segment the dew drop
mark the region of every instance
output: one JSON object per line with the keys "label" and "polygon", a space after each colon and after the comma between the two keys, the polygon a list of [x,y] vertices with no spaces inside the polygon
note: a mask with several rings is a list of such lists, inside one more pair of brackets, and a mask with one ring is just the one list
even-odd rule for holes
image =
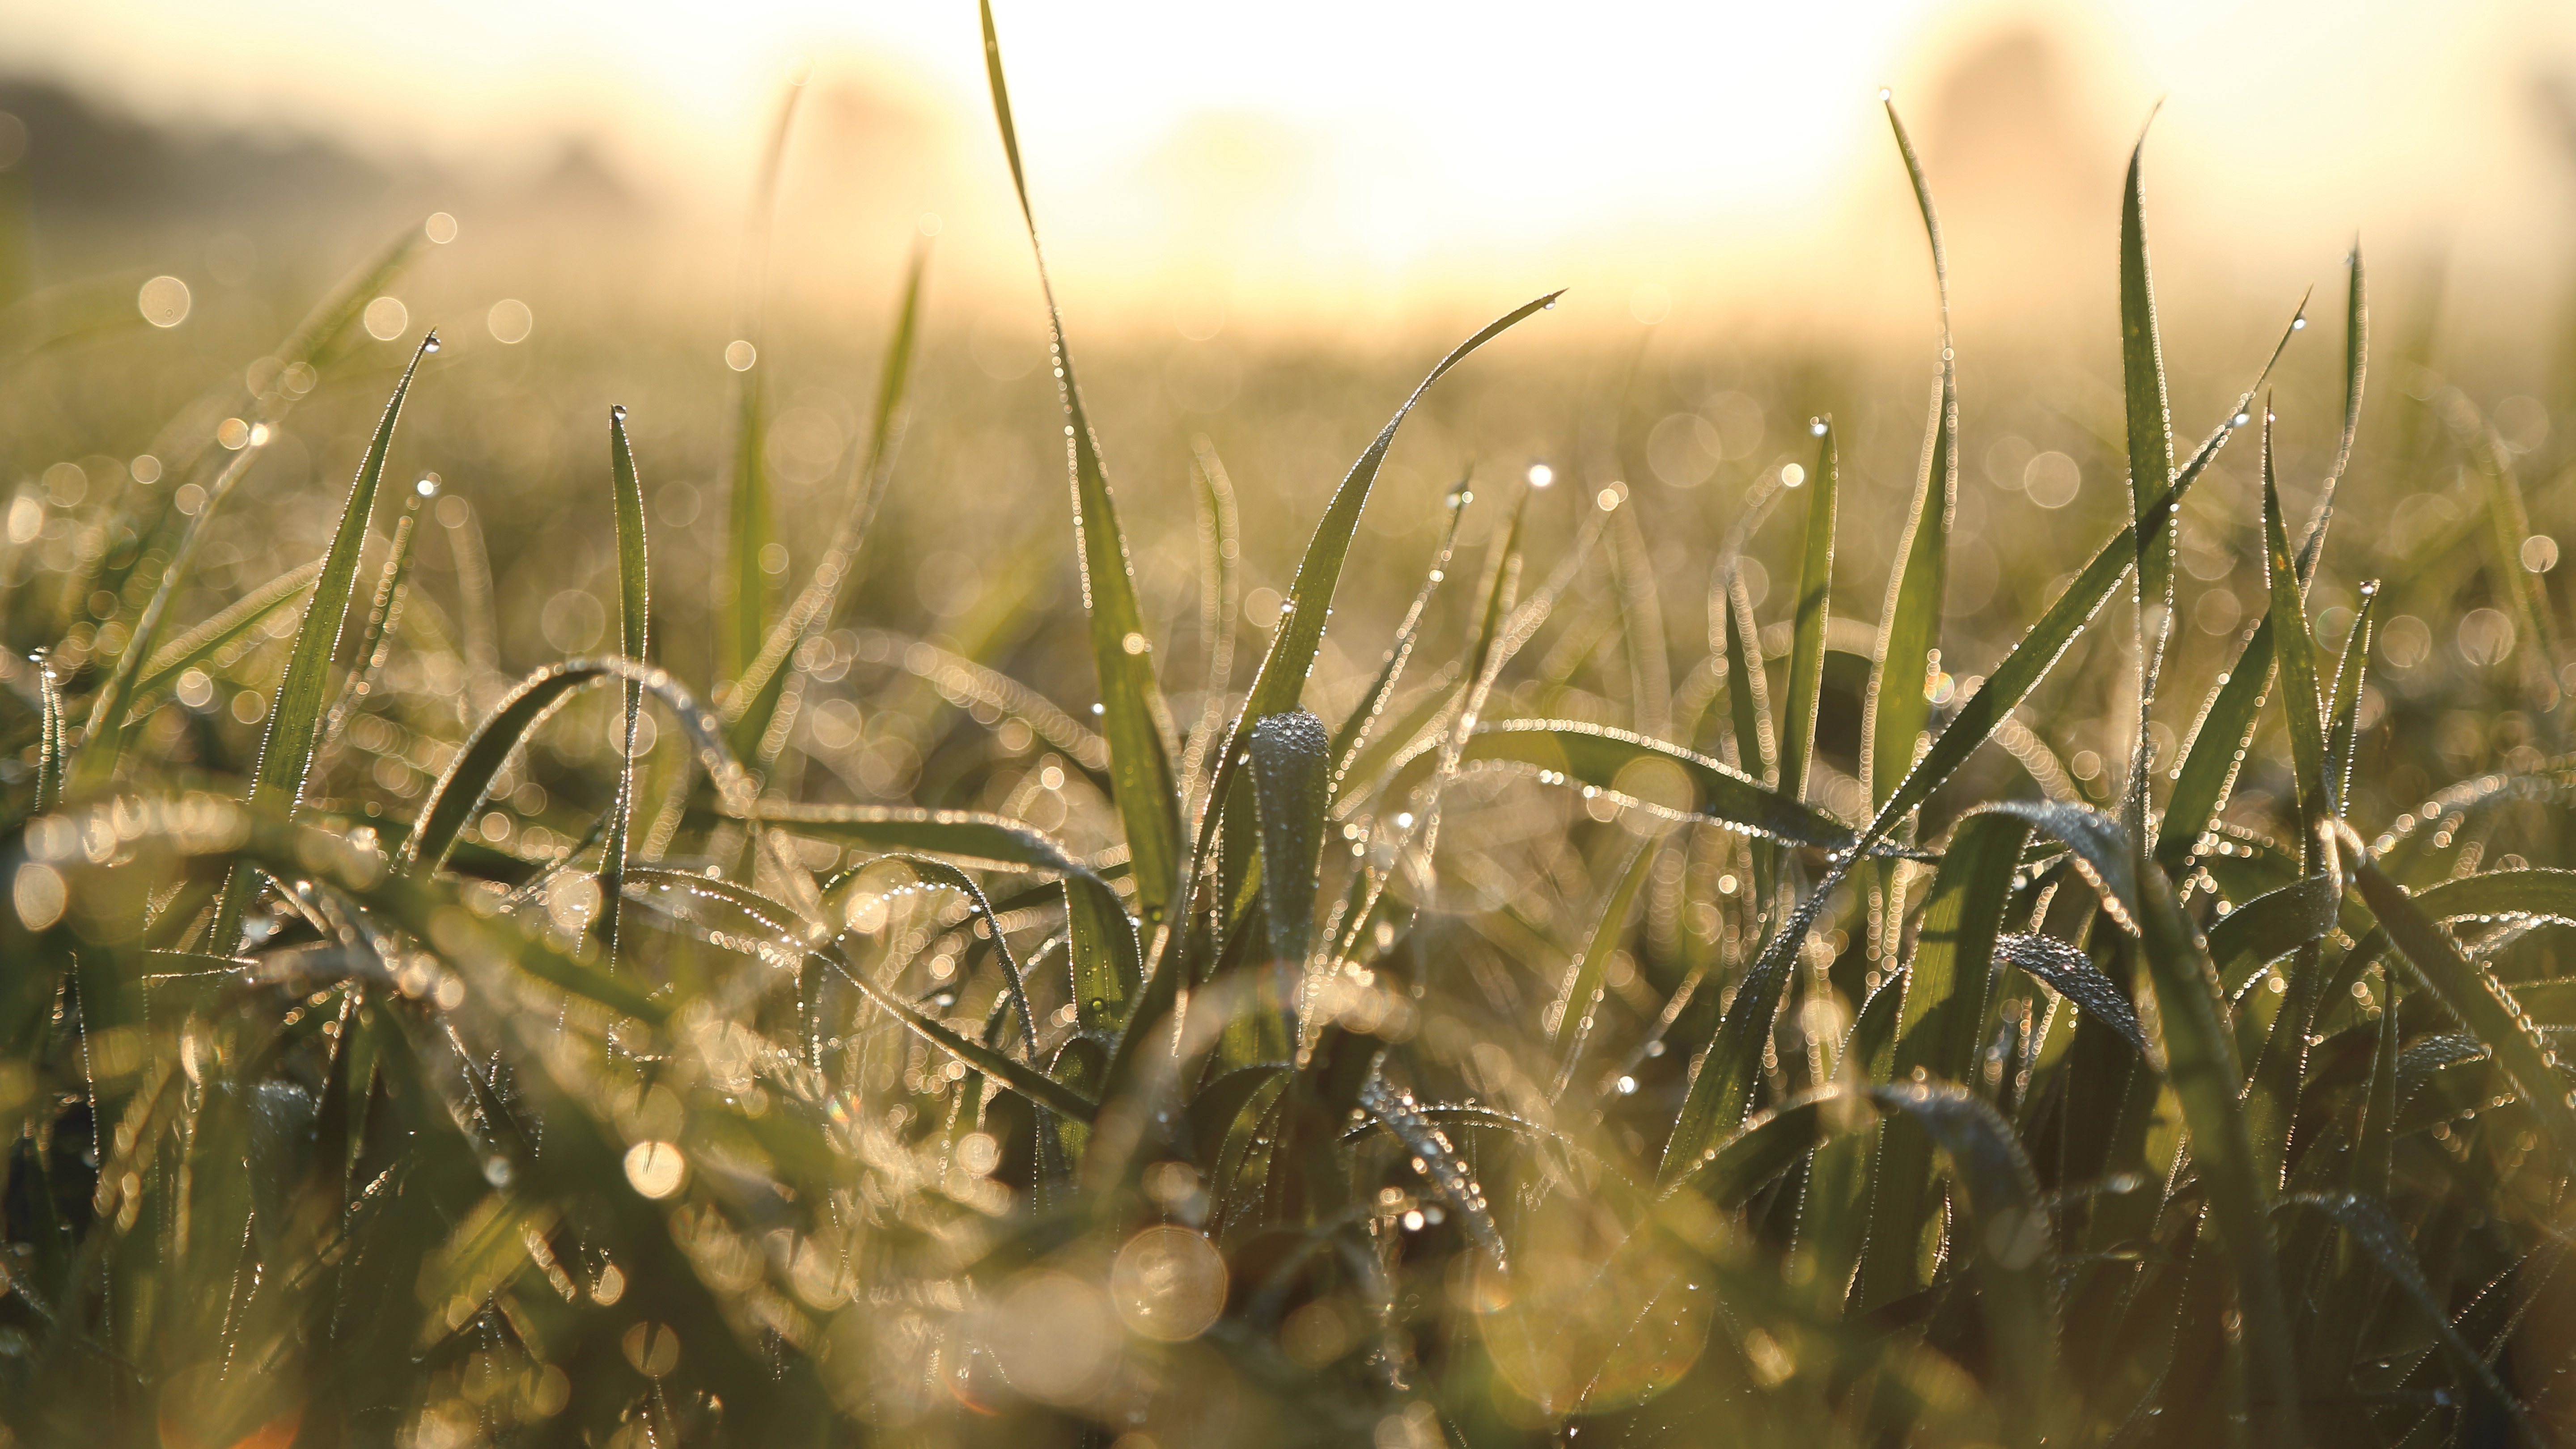
{"label": "dew drop", "polygon": [[622,422],[627,418],[627,409],[623,404],[612,406],[611,412],[613,421]]}
{"label": "dew drop", "polygon": [[2293,331],[2297,331],[2304,330],[2307,325],[2307,320],[2303,315],[2295,318],[2291,325]]}
{"label": "dew drop", "polygon": [[424,353],[436,353],[440,351],[443,345],[436,332],[432,330],[425,337],[421,348]]}
{"label": "dew drop", "polygon": [[2232,417],[2230,427],[2243,427],[2251,421],[2250,413],[2240,412]]}
{"label": "dew drop", "polygon": [[1812,435],[1821,437],[1828,431],[1828,424],[1821,418],[1811,418],[1810,425],[1810,431]]}

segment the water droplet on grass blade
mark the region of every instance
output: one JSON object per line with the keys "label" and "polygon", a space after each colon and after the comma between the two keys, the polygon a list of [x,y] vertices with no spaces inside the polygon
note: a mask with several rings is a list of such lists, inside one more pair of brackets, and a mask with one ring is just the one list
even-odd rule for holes
{"label": "water droplet on grass blade", "polygon": [[421,348],[424,353],[436,353],[440,351],[443,345],[437,333],[433,329],[425,337]]}
{"label": "water droplet on grass blade", "polygon": [[2303,316],[2294,318],[2292,325],[2292,330],[2296,331],[2303,330],[2307,325],[2307,319]]}

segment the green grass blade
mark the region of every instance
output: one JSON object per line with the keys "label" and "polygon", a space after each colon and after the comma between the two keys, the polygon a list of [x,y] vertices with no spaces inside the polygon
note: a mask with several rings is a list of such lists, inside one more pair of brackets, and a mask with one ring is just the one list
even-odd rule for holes
{"label": "green grass blade", "polygon": [[2461,438],[2484,485],[2495,593],[2507,597],[2534,649],[2523,655],[2526,676],[2549,675],[2562,655],[2554,605],[2543,575],[2521,565],[2520,548],[2533,531],[2524,494],[2507,449],[2491,421],[2454,389],[2449,390],[2446,409],[2452,428]]}
{"label": "green grass blade", "polygon": [[1583,951],[1572,964],[1563,991],[1556,1004],[1557,1020],[1551,1033],[1550,1050],[1559,1063],[1550,1099],[1561,1099],[1576,1070],[1578,1060],[1604,992],[1608,966],[1630,918],[1655,856],[1656,837],[1640,837],[1611,889]]}
{"label": "green grass blade", "polygon": [[1166,924],[1179,888],[1183,843],[1181,804],[1170,746],[1168,712],[1156,679],[1122,532],[1077,381],[1034,221],[989,0],[979,0],[990,90],[1020,207],[1030,236],[1046,301],[1069,452],[1079,557],[1114,783],[1113,796],[1126,832],[1142,918],[1150,928]]}
{"label": "green grass blade", "polygon": [[1112,1040],[1129,1018],[1141,987],[1141,953],[1134,925],[1115,892],[1092,875],[1075,872],[1063,877],[1070,962],[1073,974],[1077,1023],[1083,1032],[1105,1042]]}
{"label": "green grass blade", "polygon": [[982,865],[1078,876],[1092,875],[1060,842],[1024,822],[981,812],[912,807],[815,805],[765,802],[756,809],[756,817],[769,828],[853,847],[882,851],[924,852]]}
{"label": "green grass blade", "polygon": [[317,559],[269,581],[157,652],[140,672],[130,694],[135,711],[126,717],[130,726],[163,694],[174,688],[181,674],[222,654],[229,647],[253,635],[274,613],[301,600],[312,588],[321,571],[324,560]]}
{"label": "green grass blade", "polygon": [[1903,564],[1890,581],[1867,705],[1865,776],[1875,804],[1883,804],[1911,765],[1929,719],[1930,702],[1920,683],[1931,675],[1938,646],[1946,580],[1948,538],[1956,501],[1958,408],[1945,246],[1928,184],[1908,134],[1891,102],[1886,111],[1918,205],[1930,250],[1940,309],[1940,348],[1937,389],[1915,501],[1899,551]]}
{"label": "green grass blade", "polygon": [[[651,656],[649,556],[642,488],[625,423],[626,408],[614,405],[610,412],[613,506],[618,552],[620,654],[633,664],[647,667]],[[622,883],[627,864],[636,785],[635,749],[643,707],[643,685],[631,680],[625,685],[616,795],[610,809],[602,855],[601,879],[610,970],[615,968],[620,956],[624,902]]]}
{"label": "green grass blade", "polygon": [[2389,973],[2383,965],[2375,1046],[2363,1119],[2349,1164],[2346,1186],[2356,1193],[2383,1198],[2389,1189],[2395,1138],[2394,1128],[2398,1108],[2397,1079],[2402,1040],[2398,1007]]}
{"label": "green grass blade", "polygon": [[[330,664],[345,625],[370,516],[404,400],[423,357],[439,347],[435,331],[426,333],[387,403],[349,493],[269,714],[246,801],[255,810],[291,814],[300,799],[317,740],[329,679]],[[256,876],[248,868],[234,870],[219,897],[209,942],[215,952],[228,954],[238,941],[242,917],[256,888]]]}
{"label": "green grass blade", "polygon": [[2268,614],[2253,632],[2215,691],[2192,732],[2159,829],[2156,851],[2157,866],[2176,878],[2186,874],[2193,859],[2201,851],[2240,774],[2274,673],[2273,624]]}
{"label": "green grass blade", "polygon": [[[1904,975],[1890,1080],[1970,1081],[1977,1068],[1995,946],[2031,822],[2002,812],[1970,815],[1954,830],[1924,906],[1918,940]],[[1924,1252],[1926,1219],[1939,1205],[1933,1192],[1931,1140],[1920,1132],[1888,1131],[1881,1136],[1856,1308],[1865,1312],[1925,1287],[1933,1264]]]}
{"label": "green grass blade", "polygon": [[701,767],[707,770],[728,813],[745,819],[754,812],[751,783],[725,747],[720,720],[666,672],[617,659],[594,658],[549,665],[531,674],[501,702],[460,748],[425,800],[396,858],[398,870],[429,875],[440,871],[507,760],[575,689],[613,679],[637,682],[663,700],[696,749]]}
{"label": "green grass blade", "polygon": [[2358,238],[2348,256],[2347,319],[2345,339],[2345,401],[2343,423],[2333,463],[2323,483],[2298,557],[2301,579],[2312,579],[2332,513],[2335,491],[2348,465],[2359,424],[2366,374],[2368,346],[2368,319],[2365,270]]}
{"label": "green grass blade", "polygon": [[2309,876],[2244,902],[2214,923],[2207,934],[2207,945],[2222,991],[2232,998],[2256,972],[2303,946],[2323,939],[2337,925],[2342,885],[2332,874]]}
{"label": "green grass blade", "polygon": [[41,709],[41,734],[38,746],[38,771],[33,810],[42,812],[60,803],[63,797],[68,753],[65,708],[59,681],[49,659],[39,656],[34,662]]}
{"label": "green grass blade", "polygon": [[[1474,494],[1463,482],[1448,497],[1449,520],[1429,573],[1402,622],[1371,686],[1334,736],[1330,751],[1334,766],[1334,785],[1337,798],[1353,780],[1353,769],[1376,724],[1385,713],[1418,640],[1420,624],[1447,573],[1465,511]],[[1380,738],[1398,748],[1409,741],[1410,735],[1387,735]]]}
{"label": "green grass blade", "polygon": [[917,247],[910,262],[895,327],[882,362],[867,446],[854,460],[843,517],[814,572],[794,602],[771,629],[725,702],[736,757],[770,763],[785,739],[773,726],[793,677],[793,660],[800,645],[830,628],[889,487],[903,429],[903,418],[915,351],[926,251]]}
{"label": "green grass blade", "polygon": [[[263,449],[251,445],[231,454],[217,450],[210,436],[199,444],[195,459],[180,470],[203,489],[207,499],[188,522],[170,561],[136,619],[128,642],[93,699],[89,723],[74,770],[75,784],[84,791],[100,787],[113,775],[125,738],[115,726],[137,703],[137,670],[153,655],[172,600],[176,597],[214,516]],[[268,424],[268,437],[301,396],[284,381],[325,361],[324,352],[353,325],[367,304],[403,269],[426,238],[422,227],[407,227],[330,294],[309,314],[271,355],[279,361],[278,382],[252,401],[252,420]]]}
{"label": "green grass blade", "polygon": [[[2424,906],[2365,858],[2354,861],[2356,883],[2363,899],[2418,976],[2490,1052],[2532,1112],[2563,1162],[2576,1162],[2576,1113],[2552,1051],[2504,984],[2466,959]],[[2524,895],[2564,885],[2552,871],[2549,879],[2522,882]],[[2455,910],[2459,896],[2439,907]]]}
{"label": "green grass blade", "polygon": [[716,672],[736,689],[764,644],[777,590],[760,556],[777,539],[766,464],[766,363],[758,355],[764,336],[768,251],[785,151],[805,88],[793,82],[783,95],[753,185],[738,278],[735,337],[753,348],[748,366],[733,371],[729,447],[725,479],[728,515],[716,591]]}
{"label": "green grass blade", "polygon": [[[1852,831],[1821,811],[1761,785],[1719,761],[1621,729],[1581,721],[1521,719],[1479,724],[1456,753],[1456,764],[1534,769],[1546,782],[1593,789],[1675,819],[1705,820],[1753,835],[1803,845],[1840,849],[1852,842]],[[1395,769],[1391,791],[1401,794],[1430,770],[1437,744],[1426,744]]]}
{"label": "green grass blade", "polygon": [[[2142,167],[2145,138],[2142,134],[2129,159],[2124,183],[2119,242],[2119,267],[2124,415],[2132,518],[2142,519],[2173,479],[2173,448],[2167,390],[2143,219]],[[2176,537],[2170,530],[2155,543],[2140,535],[2137,573],[2139,700],[2135,752],[2128,780],[2126,824],[2143,838],[2146,825],[2147,781],[2152,745],[2148,730],[2157,681],[2170,634]],[[2153,640],[2147,637],[2152,610]]]}
{"label": "green grass blade", "polygon": [[1722,626],[1727,667],[1730,716],[1741,772],[1767,782],[1776,780],[1777,765],[1764,662],[1748,591],[1739,574],[1731,570],[1725,597]]}
{"label": "green grass blade", "polygon": [[2072,1002],[2085,1014],[2111,1028],[2143,1053],[2147,1047],[2131,1000],[2081,949],[2050,935],[2012,934],[1997,937],[1995,956],[2036,978]]}
{"label": "green grass blade", "polygon": [[2268,399],[2261,440],[2264,541],[2273,635],[2279,658],[2292,760],[2302,860],[2313,868],[2321,848],[2320,827],[2334,812],[2325,748],[2323,714],[2313,639],[2306,616],[2301,584],[2290,555],[2277,484]]}
{"label": "green grass blade", "polygon": [[1811,425],[1818,439],[1818,452],[1805,524],[1800,579],[1796,598],[1780,761],[1780,794],[1792,800],[1804,800],[1813,750],[1817,715],[1821,696],[1835,530],[1838,477],[1835,439],[1829,418],[1819,418]]}
{"label": "green grass blade", "polygon": [[349,666],[342,686],[321,731],[317,754],[330,751],[382,672],[390,654],[393,633],[401,618],[421,510],[437,486],[426,478],[403,499],[403,512],[396,524],[378,580],[354,648],[349,653]]}
{"label": "green grass blade", "polygon": [[2358,591],[2360,600],[2339,661],[2327,715],[2330,725],[2325,742],[2325,783],[2332,810],[2339,817],[2348,813],[2352,766],[2359,730],[2359,714],[2369,652],[2375,636],[2375,618],[2381,591],[2379,580],[2363,582]]}
{"label": "green grass blade", "polygon": [[1268,924],[1270,959],[1284,965],[1301,968],[1309,954],[1330,784],[1329,740],[1319,719],[1301,709],[1259,719],[1250,732],[1249,759],[1263,859],[1260,882]]}
{"label": "green grass blade", "polygon": [[2210,1214],[2233,1270],[2245,1366],[2245,1390],[2259,1443],[2300,1443],[2293,1334],[2268,1225],[2271,1193],[2259,1166],[2241,1102],[2242,1082],[2231,1025],[2205,948],[2162,873],[2141,861],[2142,958],[2153,989],[2138,1004],[2154,1007],[2145,1029],[2158,1066],[2179,1099],[2194,1161],[2207,1193]]}
{"label": "green grass blade", "polygon": [[[1202,434],[1193,436],[1191,475],[1198,514],[1201,586],[1200,633],[1208,654],[1204,678],[1205,700],[1199,721],[1186,742],[1181,770],[1185,806],[1197,798],[1213,743],[1226,732],[1228,692],[1241,623],[1240,551],[1237,502],[1229,476],[1210,439]],[[1402,667],[1391,651],[1389,670]],[[1336,760],[1346,757],[1337,740]],[[1355,713],[1351,730],[1365,717]]]}

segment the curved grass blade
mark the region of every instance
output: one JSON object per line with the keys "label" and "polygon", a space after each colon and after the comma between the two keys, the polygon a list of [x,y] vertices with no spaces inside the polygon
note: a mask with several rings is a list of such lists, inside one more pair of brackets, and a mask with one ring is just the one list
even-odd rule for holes
{"label": "curved grass blade", "polygon": [[1979,807],[1978,813],[1999,813],[2021,818],[2068,846],[2070,865],[2096,895],[2103,910],[2121,930],[2137,935],[2140,904],[2137,864],[2130,834],[2117,819],[2100,810],[2079,804],[2010,800]]}
{"label": "curved grass blade", "polygon": [[1141,951],[1135,928],[1117,894],[1094,876],[1076,872],[1063,876],[1069,954],[1078,1027],[1104,1043],[1113,1039],[1129,1019],[1142,985]]}
{"label": "curved grass blade", "polygon": [[785,804],[763,802],[753,816],[767,826],[845,845],[890,852],[925,852],[983,864],[1053,873],[1069,877],[1093,875],[1060,842],[1022,821],[983,812],[906,807]]}
{"label": "curved grass blade", "polygon": [[160,650],[142,670],[131,691],[135,710],[126,717],[129,725],[137,722],[153,700],[173,688],[184,671],[215,658],[262,626],[275,612],[300,600],[312,588],[321,571],[324,560],[317,559],[268,582]]}
{"label": "curved grass blade", "polygon": [[1483,1193],[1471,1171],[1444,1134],[1410,1097],[1373,1076],[1361,1087],[1358,1104],[1410,1149],[1416,1170],[1465,1225],[1469,1235],[1500,1270],[1508,1271],[1508,1254]]}
{"label": "curved grass blade", "polygon": [[[197,457],[186,470],[207,496],[185,527],[170,560],[132,627],[129,641],[96,695],[74,772],[76,786],[84,791],[99,787],[112,776],[125,740],[115,724],[136,706],[136,671],[155,651],[168,609],[180,589],[212,520],[250,465],[263,455],[264,444],[254,443],[228,454],[214,449],[210,436],[199,443]],[[292,383],[310,377],[328,347],[355,322],[367,304],[399,273],[426,238],[422,227],[407,227],[314,308],[272,355],[280,362],[276,383],[253,400],[254,438],[277,437],[279,423],[307,391],[298,391]]]}
{"label": "curved grass blade", "polygon": [[[1832,849],[1848,848],[1853,838],[1851,830],[1822,812],[1757,783],[1718,761],[1614,727],[1570,720],[1505,720],[1477,726],[1457,753],[1457,763],[1530,767],[1554,783],[1588,787],[1671,818],[1705,820],[1768,839]],[[1432,747],[1421,747],[1394,772],[1394,789],[1407,789],[1427,769]]]}
{"label": "curved grass blade", "polygon": [[2369,652],[2375,636],[2375,617],[2380,594],[2379,580],[2369,580],[2358,586],[2360,601],[2340,659],[2328,711],[2329,727],[2325,743],[2325,782],[2334,814],[2341,817],[2348,813],[2351,771],[2359,727],[2358,719]]}
{"label": "curved grass blade", "polygon": [[[1969,1080],[1977,1067],[1996,941],[2032,824],[2012,814],[1984,813],[1962,819],[1946,848],[1924,907],[1918,941],[1904,975],[1890,1080]],[[1880,1139],[1857,1305],[1864,1312],[1919,1290],[1930,1281],[1923,1250],[1925,1219],[1935,1210],[1929,1140],[1918,1133],[1887,1132]]]}
{"label": "curved grass blade", "polygon": [[2505,985],[2467,960],[2422,905],[2357,851],[2353,850],[2355,881],[2366,904],[2419,977],[2493,1055],[2550,1140],[2562,1162],[2576,1162],[2576,1111],[2553,1053]]}
{"label": "curved grass blade", "polygon": [[2214,923],[2207,934],[2208,949],[2222,990],[2231,999],[2255,973],[2300,947],[2323,939],[2337,925],[2342,884],[2330,874],[2307,877],[2244,903]]}
{"label": "curved grass blade", "polygon": [[1865,776],[1875,804],[1883,805],[1913,761],[1929,719],[1930,700],[1919,684],[1933,673],[1945,592],[1948,541],[1956,500],[1958,408],[1945,246],[1928,184],[1911,140],[1891,102],[1885,108],[1921,214],[1931,255],[1939,304],[1940,340],[1938,379],[1915,501],[1898,552],[1904,563],[1890,581],[1867,702]]}
{"label": "curved grass blade", "polygon": [[480,807],[500,769],[533,732],[576,688],[611,679],[630,680],[664,700],[697,749],[699,760],[714,781],[728,813],[747,819],[754,809],[750,782],[725,748],[719,719],[665,671],[620,659],[569,660],[535,671],[507,696],[459,750],[421,808],[396,860],[398,870],[433,874],[443,868],[464,827]]}
{"label": "curved grass blade", "polygon": [[1821,693],[1836,519],[1838,470],[1834,435],[1829,417],[1810,424],[1818,439],[1817,461],[1805,524],[1800,578],[1796,597],[1780,762],[1780,794],[1793,801],[1805,799]]}
{"label": "curved grass blade", "polygon": [[[1333,738],[1330,750],[1334,771],[1334,792],[1337,799],[1351,780],[1361,752],[1387,708],[1417,642],[1420,623],[1446,575],[1461,524],[1473,495],[1464,480],[1448,495],[1449,520],[1428,576],[1400,625],[1375,680]],[[1384,741],[1400,747],[1410,739],[1390,734]]]}
{"label": "curved grass blade", "polygon": [[1065,413],[1079,559],[1114,784],[1113,797],[1125,829],[1142,918],[1152,927],[1165,925],[1179,889],[1182,846],[1181,803],[1169,743],[1169,714],[1157,683],[1128,559],[1098,447],[1082,402],[1030,203],[989,0],[979,0],[989,86],[1017,197],[1030,236],[1046,301],[1060,393]]}
{"label": "curved grass blade", "polygon": [[[633,664],[646,667],[651,656],[649,560],[641,483],[625,424],[626,408],[613,405],[610,416],[613,505],[618,552],[620,654]],[[612,802],[602,854],[601,887],[605,910],[609,967],[614,971],[620,955],[624,902],[622,883],[627,863],[636,785],[635,753],[643,704],[643,686],[630,679],[624,689],[624,711],[616,795]]]}
{"label": "curved grass blade", "polygon": [[897,322],[882,363],[867,447],[855,460],[844,515],[813,574],[790,608],[776,623],[726,699],[730,739],[737,758],[771,763],[785,739],[773,726],[793,675],[792,660],[804,642],[829,629],[888,489],[902,433],[903,408],[914,354],[926,250],[917,246],[908,269]]}
{"label": "curved grass blade", "polygon": [[321,731],[317,752],[327,752],[338,742],[349,720],[381,674],[390,652],[392,635],[401,619],[421,509],[438,485],[425,478],[404,499],[403,512],[396,526],[340,691]]}
{"label": "curved grass blade", "polygon": [[1550,1100],[1561,1100],[1573,1075],[1604,993],[1607,969],[1648,875],[1656,850],[1656,837],[1640,837],[1609,893],[1582,954],[1572,963],[1562,995],[1556,1004],[1557,1020],[1551,1035],[1550,1052],[1560,1060]]}
{"label": "curved grass blade", "polygon": [[777,540],[765,460],[765,369],[758,355],[764,336],[766,271],[782,162],[804,87],[793,81],[782,97],[753,186],[737,280],[735,339],[749,347],[748,365],[733,370],[730,447],[726,470],[728,516],[716,593],[716,668],[719,680],[739,682],[760,652],[768,630],[775,589],[761,554]]}
{"label": "curved grass blade", "polygon": [[2083,1013],[2107,1025],[2143,1053],[2147,1047],[2131,1000],[2082,950],[2051,935],[2010,934],[1997,937],[1995,956],[2043,982],[2076,1005]]}
{"label": "curved grass blade", "polygon": [[[387,403],[347,498],[269,715],[246,801],[255,810],[291,814],[301,797],[318,735],[331,660],[344,629],[367,526],[402,406],[422,358],[439,347],[435,331],[426,333]],[[238,943],[242,917],[256,888],[255,874],[247,868],[235,868],[219,896],[209,940],[211,950],[226,955]]]}

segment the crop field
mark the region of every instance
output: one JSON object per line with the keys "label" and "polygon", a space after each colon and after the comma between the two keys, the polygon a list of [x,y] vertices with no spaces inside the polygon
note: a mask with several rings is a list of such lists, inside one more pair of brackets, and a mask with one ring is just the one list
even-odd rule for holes
{"label": "crop field", "polygon": [[[1556,295],[1501,297],[1461,335],[1187,350],[1068,324],[1051,284],[1015,344],[928,305],[939,243],[925,220],[859,324],[750,286],[720,359],[680,337],[541,328],[519,300],[415,309],[460,225],[443,211],[339,262],[342,282],[222,312],[175,277],[56,278],[0,309],[0,1446],[773,1446],[2475,1445],[2575,1443],[2576,998],[2572,621],[2556,538],[2576,527],[2563,380],[2444,355],[2430,301],[2378,308],[2363,245],[2309,295],[2168,349],[2156,304],[2152,138],[2097,217],[2120,327],[2103,376],[1956,347],[1938,189],[1891,104],[1884,184],[1910,208],[1923,288],[1906,349],[1566,330]],[[988,8],[989,93],[1037,278],[1042,233]],[[772,134],[749,249],[757,256],[795,103]]]}

